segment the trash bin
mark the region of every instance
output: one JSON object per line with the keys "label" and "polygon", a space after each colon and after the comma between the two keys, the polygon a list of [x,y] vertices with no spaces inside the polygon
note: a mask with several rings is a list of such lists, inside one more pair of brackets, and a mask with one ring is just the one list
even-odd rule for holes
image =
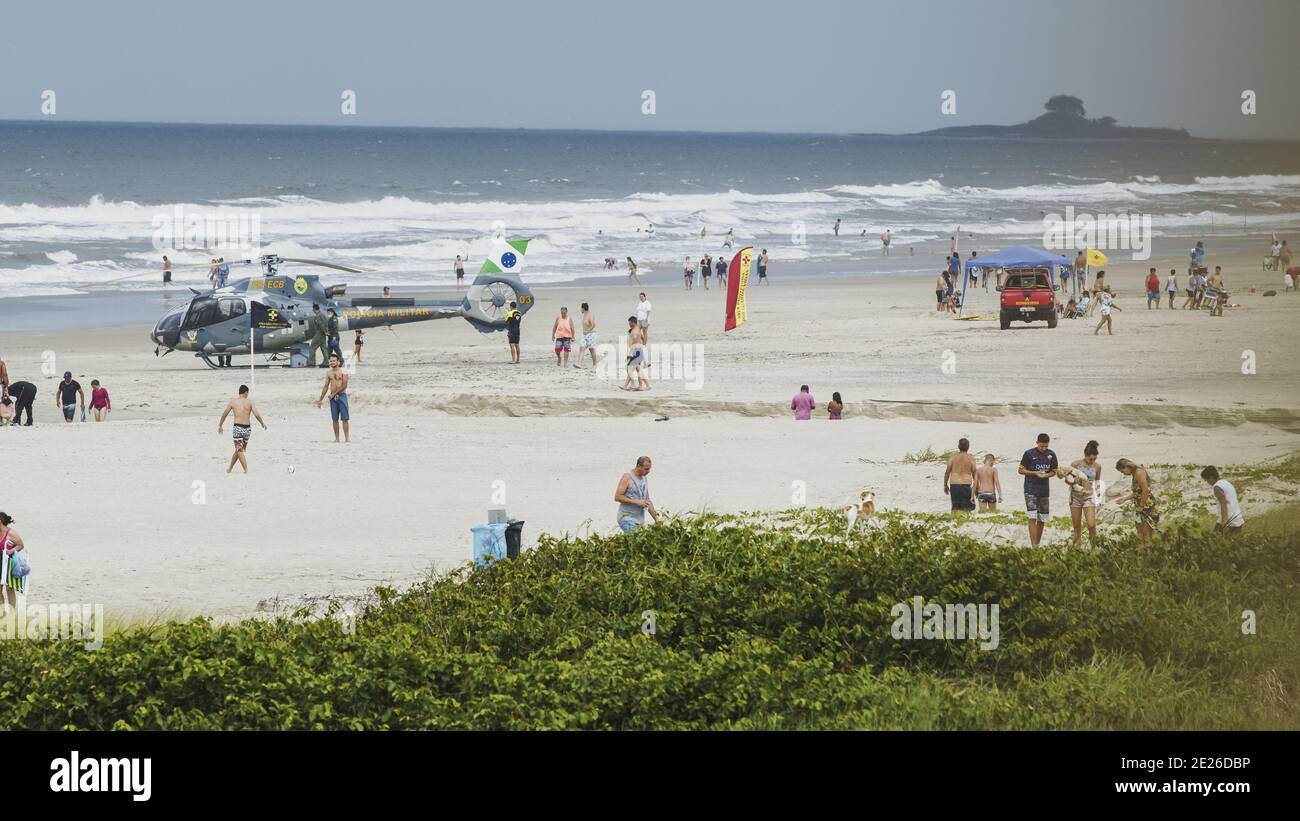
{"label": "trash bin", "polygon": [[486,566],[495,561],[506,558],[506,524],[486,524],[473,527],[473,561],[476,566]]}
{"label": "trash bin", "polygon": [[507,558],[512,559],[517,559],[521,550],[522,530],[525,520],[515,520],[508,523],[505,531],[506,553]]}

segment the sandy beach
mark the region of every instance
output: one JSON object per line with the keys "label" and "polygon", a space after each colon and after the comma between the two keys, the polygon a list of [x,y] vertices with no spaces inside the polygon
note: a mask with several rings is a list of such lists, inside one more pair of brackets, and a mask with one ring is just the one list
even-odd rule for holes
{"label": "sandy beach", "polygon": [[[307,596],[360,593],[378,584],[400,585],[470,560],[470,532],[503,491],[510,516],[525,520],[525,546],[539,535],[613,530],[615,483],[640,454],[653,456],[650,493],[661,511],[744,511],[791,507],[801,482],[809,505],[835,505],[869,487],[883,509],[942,513],[942,464],[904,461],[910,453],[949,450],[965,435],[976,453],[996,453],[1009,511],[1023,513],[1016,461],[1042,430],[1064,462],[1079,456],[1087,439],[1098,439],[1106,472],[1119,456],[1159,465],[1254,464],[1300,448],[1300,358],[1295,357],[1300,296],[1249,294],[1249,288],[1279,289],[1280,275],[1260,270],[1258,254],[1210,259],[1224,267],[1236,307],[1220,319],[1189,311],[1148,311],[1141,285],[1147,266],[1185,268],[1182,258],[1112,264],[1108,279],[1119,292],[1114,336],[1092,336],[1097,318],[999,329],[996,321],[957,321],[934,311],[932,279],[918,276],[791,280],[774,266],[772,287],[750,285],[748,325],[724,335],[722,291],[683,291],[679,280],[645,285],[653,305],[651,340],[667,356],[692,357],[680,378],[654,378],[650,392],[623,392],[607,371],[556,368],[548,336],[559,307],[591,303],[602,343],[616,345],[640,289],[624,285],[538,286],[538,302],[523,323],[523,363],[510,366],[503,334],[481,335],[460,319],[371,331],[351,384],[352,444],[334,445],[327,410],[315,408],[323,371],[259,369],[252,394],[270,428],[253,430],[249,476],[225,475],[231,435],[216,433],[218,415],[249,370],[212,371],[185,353],[156,359],[144,325],[87,331],[0,333],[0,348],[12,378],[38,384],[35,427],[0,431],[10,484],[2,502],[27,542],[33,566],[30,600],[102,603],[110,613],[237,615]],[[54,405],[54,385],[66,368],[86,387],[96,377],[112,392],[111,422],[64,425]],[[794,423],[788,401],[807,382],[819,405],[811,423]],[[996,318],[996,293],[979,289],[967,304],[970,312]],[[846,401],[846,420],[829,425],[823,408],[834,390]],[[57,357],[48,377],[40,372],[47,350]],[[1247,516],[1265,500],[1246,498]]]}

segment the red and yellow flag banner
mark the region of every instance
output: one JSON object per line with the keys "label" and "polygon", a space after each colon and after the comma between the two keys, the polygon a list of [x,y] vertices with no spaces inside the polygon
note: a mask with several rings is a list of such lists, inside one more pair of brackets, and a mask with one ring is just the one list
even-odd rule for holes
{"label": "red and yellow flag banner", "polygon": [[724,331],[732,330],[747,322],[746,294],[753,254],[753,247],[749,246],[741,249],[731,260],[728,271],[728,280]]}

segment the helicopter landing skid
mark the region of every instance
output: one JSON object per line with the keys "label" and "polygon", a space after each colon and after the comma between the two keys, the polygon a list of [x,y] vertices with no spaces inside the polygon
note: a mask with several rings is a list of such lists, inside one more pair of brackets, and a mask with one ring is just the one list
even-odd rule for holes
{"label": "helicopter landing skid", "polygon": [[[205,352],[199,352],[195,354],[196,358],[200,358],[209,369],[224,369],[237,367],[232,364],[231,366],[223,366],[214,361],[211,355]],[[273,362],[283,362],[284,359],[278,351],[269,355],[267,363],[261,364],[254,364],[252,367],[260,369],[274,367],[288,367],[283,364],[276,365],[270,364]],[[240,365],[240,368],[247,366]]]}

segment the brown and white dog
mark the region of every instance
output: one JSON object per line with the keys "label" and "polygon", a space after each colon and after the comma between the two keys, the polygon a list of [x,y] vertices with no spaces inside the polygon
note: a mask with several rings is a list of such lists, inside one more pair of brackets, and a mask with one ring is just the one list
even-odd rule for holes
{"label": "brown and white dog", "polygon": [[844,508],[847,520],[846,536],[852,533],[859,519],[864,519],[864,525],[869,527],[878,526],[875,516],[876,512],[874,499],[876,495],[871,491],[863,491],[860,496],[860,501],[855,504],[851,504]]}

